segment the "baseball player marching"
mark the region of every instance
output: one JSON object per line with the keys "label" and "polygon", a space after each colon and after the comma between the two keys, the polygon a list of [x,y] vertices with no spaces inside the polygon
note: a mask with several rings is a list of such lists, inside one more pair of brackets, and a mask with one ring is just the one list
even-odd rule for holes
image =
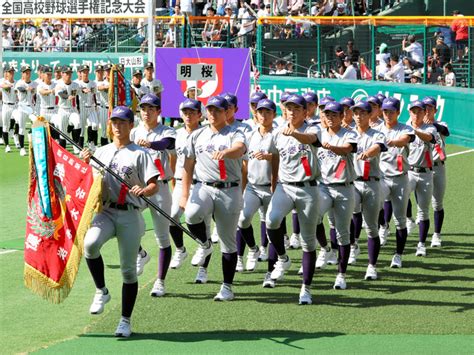
{"label": "baseball player marching", "polygon": [[322,148],[318,150],[318,157],[320,161],[321,175],[319,189],[319,201],[320,208],[319,215],[317,220],[318,224],[322,223],[323,215],[332,208],[334,213],[334,224],[336,232],[339,255],[338,273],[334,285],[334,289],[347,289],[345,277],[350,253],[350,224],[355,201],[353,181],[355,177],[353,158],[353,152],[357,152],[357,137],[354,131],[342,128],[343,115],[343,106],[337,102],[328,102],[324,108],[324,117],[327,127],[320,132],[320,140]]}
{"label": "baseball player marching", "polygon": [[32,81],[31,80],[31,69],[27,64],[21,68],[22,76],[20,80],[16,83],[15,88],[18,98],[18,105],[13,114],[12,114],[18,127],[18,136],[20,152],[20,156],[26,156],[27,153],[24,147],[24,139],[26,127],[26,123],[29,117],[25,109],[29,107],[32,111],[35,104],[37,83]]}
{"label": "baseball player marching", "polygon": [[[200,259],[198,265],[202,265],[208,255],[212,253],[212,243],[208,239],[206,231],[205,218],[210,215],[214,215],[222,253],[222,265],[224,280],[220,290],[213,300],[220,301],[228,301],[234,298],[232,286],[237,260],[237,254],[235,234],[242,204],[242,191],[240,186],[242,178],[242,156],[246,152],[245,137],[241,131],[234,129],[226,124],[226,111],[228,107],[227,100],[220,96],[210,97],[206,107],[209,125],[193,132],[189,137],[185,152],[186,158],[183,171],[183,193],[181,198],[180,207],[185,209],[186,222],[191,232],[199,238],[204,245],[198,248]],[[197,181],[189,197],[189,193],[194,173]]]}
{"label": "baseball player marching", "polygon": [[[173,175],[170,162],[169,151],[175,148],[176,133],[174,129],[163,125],[158,122],[158,118],[161,111],[161,103],[159,98],[153,94],[148,94],[143,96],[140,102],[140,111],[142,122],[135,128],[131,131],[131,140],[149,152],[159,172],[159,177],[158,182],[159,188],[159,192],[149,198],[169,215],[171,211],[171,205],[172,201],[168,183],[172,179]],[[158,275],[151,292],[151,296],[158,297],[164,296],[166,292],[165,287],[165,280],[171,259],[172,253],[169,235],[169,221],[154,209],[150,209],[153,222],[156,240],[159,248],[158,267]],[[142,248],[137,255],[137,274],[140,275],[143,271],[144,265],[150,260],[150,256]]]}
{"label": "baseball player marching", "polygon": [[81,122],[81,128],[80,143],[84,145],[84,138],[87,130],[87,141],[90,148],[94,150],[97,145],[99,124],[97,114],[97,101],[96,97],[97,89],[97,83],[89,79],[89,75],[90,69],[88,65],[83,65],[78,68],[78,73],[79,79],[74,81],[79,85],[80,89],[78,93],[79,101],[79,110]]}
{"label": "baseball player marching", "polygon": [[[382,104],[382,109],[384,120],[384,124],[378,126],[378,130],[385,135],[388,150],[381,153],[380,164],[380,168],[384,178],[381,180],[382,196],[382,200],[390,201],[393,208],[393,212],[396,228],[396,252],[393,257],[390,267],[395,268],[402,268],[402,256],[405,246],[407,238],[406,217],[406,213],[409,195],[408,190],[408,181],[407,172],[409,168],[408,155],[409,143],[415,139],[415,134],[413,130],[410,126],[400,123],[398,119],[400,112],[400,100],[389,96]],[[386,244],[386,235],[379,234],[381,245]],[[384,229],[388,230],[388,224],[386,224]],[[392,211],[383,211],[387,213]]]}
{"label": "baseball player marching", "polygon": [[437,103],[435,99],[431,97],[426,97],[422,100],[425,105],[426,113],[424,121],[425,123],[434,125],[438,133],[438,138],[433,150],[433,192],[432,205],[434,212],[434,233],[432,236],[431,247],[441,247],[441,232],[444,219],[444,208],[443,203],[446,186],[446,172],[445,163],[447,155],[445,149],[446,149],[445,138],[450,135],[446,122],[435,121],[435,115],[437,111]]}
{"label": "baseball player marching", "polygon": [[316,145],[318,141],[317,135],[319,130],[318,126],[310,126],[305,120],[307,114],[305,99],[299,95],[291,95],[285,103],[288,124],[279,127],[272,136],[272,142],[269,151],[272,155],[272,170],[278,168],[278,175],[279,182],[271,199],[266,216],[267,231],[271,244],[268,261],[268,272],[265,277],[263,287],[274,287],[275,280],[281,280],[291,264],[290,258],[287,256],[284,241],[284,232],[281,226],[283,219],[292,209],[296,210],[300,224],[303,255],[303,282],[299,296],[299,304],[312,304],[312,298],[310,289],[315,268],[316,254],[316,240],[315,235],[318,204],[317,188],[316,178],[319,172],[316,157]]}
{"label": "baseball player marching", "polygon": [[358,249],[357,240],[362,228],[363,218],[367,226],[369,264],[365,276],[366,280],[373,280],[377,279],[377,274],[376,265],[380,249],[380,239],[378,233],[378,214],[381,201],[380,182],[381,173],[379,165],[380,161],[380,153],[387,150],[385,143],[385,137],[378,131],[371,128],[369,124],[369,119],[371,107],[367,102],[359,102],[351,107],[356,125],[357,143],[357,152],[354,161],[354,165],[356,177],[354,184],[355,188],[355,209],[353,215],[354,231],[356,242],[354,248],[351,244],[351,257],[354,251],[354,263],[356,257],[354,249]]}
{"label": "baseball player marching", "polygon": [[108,77],[104,76],[106,72],[103,65],[97,65],[95,68],[96,77],[95,81],[97,88],[97,93],[96,97],[98,106],[97,108],[98,122],[101,133],[100,141],[102,146],[108,144],[107,133],[107,125],[109,105],[108,95],[109,87],[109,82]]}
{"label": "baseball player marching", "polygon": [[11,149],[9,145],[9,128],[14,121],[12,113],[15,109],[17,105],[17,97],[14,88],[16,84],[14,77],[15,72],[15,68],[7,65],[4,69],[4,77],[0,81],[0,85],[3,103],[2,104],[2,135],[3,141],[5,145],[5,153],[9,153]]}
{"label": "baseball player marching", "polygon": [[49,123],[53,117],[57,112],[56,107],[56,103],[55,88],[56,84],[52,82],[52,68],[48,66],[44,68],[43,76],[44,80],[38,85],[37,92],[39,98],[40,108],[40,115],[43,116]]}
{"label": "baseball player marching", "polygon": [[[84,242],[84,252],[87,264],[90,271],[96,287],[96,293],[90,308],[90,314],[99,314],[103,312],[105,304],[112,298],[106,286],[104,274],[104,263],[100,252],[103,245],[113,237],[117,238],[120,256],[120,265],[123,279],[122,294],[122,308],[121,317],[114,336],[121,337],[129,337],[132,333],[130,321],[138,291],[138,284],[136,270],[136,258],[141,238],[145,231],[145,224],[140,210],[147,207],[145,202],[139,196],[153,196],[158,190],[157,178],[159,174],[150,155],[143,149],[130,140],[130,135],[134,122],[133,112],[125,106],[117,106],[111,113],[111,125],[113,136],[113,143],[97,149],[94,156],[120,176],[133,187],[129,190],[111,175],[106,172],[103,178],[103,210],[94,217],[91,227],[86,234]],[[87,148],[82,151],[83,159],[88,162],[92,154]]]}
{"label": "baseball player marching", "polygon": [[432,146],[439,138],[436,128],[432,125],[423,123],[426,114],[424,102],[416,100],[409,104],[410,125],[414,130],[416,136],[409,146],[409,153],[408,160],[410,167],[408,174],[408,193],[415,192],[418,212],[419,228],[419,241],[416,252],[416,256],[426,256],[426,249],[425,244],[430,226],[429,213],[429,208],[433,193],[433,181],[432,168],[433,164],[432,151]]}
{"label": "baseball player marching", "polygon": [[[256,244],[252,226],[252,221],[253,217],[259,208],[263,207],[263,213],[265,216],[276,184],[277,175],[272,172],[272,154],[269,153],[272,141],[273,121],[276,114],[276,106],[274,102],[267,99],[259,100],[257,107],[257,119],[260,125],[259,128],[251,132],[248,136],[248,152],[244,161],[244,169],[247,174],[247,182],[243,196],[244,201],[242,210],[240,214],[238,226],[238,239],[240,235],[250,249],[247,258],[245,269],[251,272],[256,268],[260,254],[259,248]],[[237,246],[239,246],[239,240],[237,239]]]}
{"label": "baseball player marching", "polygon": [[[56,84],[55,91],[56,96],[58,96],[58,114],[54,116],[51,123],[65,133],[68,133],[68,126],[72,126],[72,137],[75,142],[80,145],[81,126],[80,117],[77,108],[77,96],[80,90],[80,86],[71,80],[72,76],[72,68],[69,66],[64,66],[61,71],[62,75],[62,80]],[[60,138],[59,142],[61,146],[66,147],[66,140]],[[73,148],[76,154],[78,152],[77,148]]]}

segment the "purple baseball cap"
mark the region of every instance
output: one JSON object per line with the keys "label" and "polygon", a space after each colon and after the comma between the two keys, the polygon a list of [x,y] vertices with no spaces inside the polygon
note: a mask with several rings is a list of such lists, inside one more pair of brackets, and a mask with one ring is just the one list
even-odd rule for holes
{"label": "purple baseball cap", "polygon": [[437,103],[436,99],[430,96],[426,96],[428,97],[424,97],[422,101],[425,105],[426,106],[432,106],[436,108],[437,107]]}
{"label": "purple baseball cap", "polygon": [[331,101],[326,104],[323,111],[325,112],[328,111],[339,113],[342,113],[344,109],[343,110],[343,106],[339,103],[335,101]]}
{"label": "purple baseball cap", "polygon": [[306,106],[306,101],[303,97],[303,96],[296,94],[292,94],[284,104],[286,106],[290,103],[300,106],[306,109],[307,105]]}
{"label": "purple baseball cap", "polygon": [[322,106],[324,106],[330,102],[334,102],[336,100],[331,96],[326,96],[324,97],[320,100],[319,104],[320,108]]}
{"label": "purple baseball cap", "polygon": [[410,110],[415,107],[418,107],[424,110],[426,109],[425,104],[420,100],[417,100],[410,102],[408,109]]}
{"label": "purple baseball cap", "polygon": [[265,93],[261,92],[255,92],[251,94],[250,99],[250,103],[256,104],[261,100],[267,98],[267,95]]}
{"label": "purple baseball cap", "polygon": [[220,109],[227,110],[228,108],[228,102],[224,97],[220,96],[212,96],[208,101],[206,107],[207,108],[212,107],[210,106],[216,107]]}
{"label": "purple baseball cap", "polygon": [[379,93],[375,95],[380,101],[380,102],[384,103],[382,102],[387,98],[384,94],[380,93]]}
{"label": "purple baseball cap", "polygon": [[130,122],[134,122],[134,115],[130,108],[126,106],[118,106],[113,109],[113,110],[111,114],[110,119],[114,119],[127,120]]}
{"label": "purple baseball cap", "polygon": [[385,99],[382,104],[382,110],[400,111],[400,101],[397,99],[393,97],[389,97]]}
{"label": "purple baseball cap", "polygon": [[305,99],[307,103],[313,103],[317,105],[318,103],[318,97],[316,93],[312,92],[307,92],[302,95],[304,99]]}
{"label": "purple baseball cap", "polygon": [[276,105],[272,100],[268,99],[263,99],[259,101],[257,105],[257,110],[261,109],[262,108],[268,109],[276,112]]}
{"label": "purple baseball cap", "polygon": [[351,107],[355,105],[355,103],[353,99],[349,97],[342,97],[344,98],[340,99],[339,103],[344,106],[348,106]]}
{"label": "purple baseball cap", "polygon": [[369,103],[372,103],[377,105],[380,106],[382,105],[382,102],[377,96],[373,95],[371,96],[370,96],[365,100]]}
{"label": "purple baseball cap", "polygon": [[360,101],[358,102],[349,108],[353,111],[358,108],[361,109],[370,113],[372,110],[372,106],[371,108],[370,104],[365,101]]}
{"label": "purple baseball cap", "polygon": [[288,99],[292,94],[293,93],[289,92],[286,91],[282,93],[280,97],[280,103],[283,103],[287,101]]}
{"label": "purple baseball cap", "polygon": [[141,98],[139,106],[141,107],[141,106],[146,104],[151,106],[160,107],[161,107],[161,103],[160,98],[153,94],[146,94]]}
{"label": "purple baseball cap", "polygon": [[224,94],[223,95],[223,96],[227,101],[229,105],[233,105],[233,106],[237,107],[238,101],[237,96],[229,92]]}
{"label": "purple baseball cap", "polygon": [[200,101],[188,98],[181,104],[180,110],[189,109],[197,111],[201,111],[201,103]]}

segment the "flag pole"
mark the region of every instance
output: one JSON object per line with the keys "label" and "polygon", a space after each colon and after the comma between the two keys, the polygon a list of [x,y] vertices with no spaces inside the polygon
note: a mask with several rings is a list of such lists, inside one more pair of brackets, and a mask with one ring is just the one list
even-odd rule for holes
{"label": "flag pole", "polygon": [[[138,197],[145,201],[148,205],[152,207],[177,227],[190,237],[197,242],[202,246],[204,244],[196,236],[174,219],[170,216],[146,196],[140,195]],[[114,177],[130,189],[133,187],[127,182],[119,175],[100,161],[100,160],[93,156],[91,156],[91,160],[92,160]],[[75,142],[66,134],[57,128],[52,125],[48,126],[60,135],[67,141],[75,147],[81,150],[82,148]]]}

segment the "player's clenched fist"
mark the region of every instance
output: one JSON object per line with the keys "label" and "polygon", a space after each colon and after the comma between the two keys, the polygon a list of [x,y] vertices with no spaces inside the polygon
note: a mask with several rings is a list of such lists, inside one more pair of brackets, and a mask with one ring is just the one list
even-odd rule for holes
{"label": "player's clenched fist", "polygon": [[295,129],[291,127],[286,127],[282,130],[282,134],[286,136],[290,136],[294,134]]}
{"label": "player's clenched fist", "polygon": [[224,159],[224,158],[226,154],[226,150],[221,150],[223,151],[214,151],[212,155],[212,159],[217,160],[219,160]]}
{"label": "player's clenched fist", "polygon": [[138,139],[136,143],[142,147],[150,148],[151,147],[151,143],[148,141],[144,139]]}
{"label": "player's clenched fist", "polygon": [[92,158],[92,152],[87,148],[85,148],[81,151],[80,156],[84,161],[84,162],[89,163],[91,156]]}

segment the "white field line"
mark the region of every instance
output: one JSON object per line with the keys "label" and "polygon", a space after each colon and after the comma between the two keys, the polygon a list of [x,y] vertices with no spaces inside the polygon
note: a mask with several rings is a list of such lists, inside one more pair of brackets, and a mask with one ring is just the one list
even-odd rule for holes
{"label": "white field line", "polygon": [[447,157],[451,157],[463,154],[474,152],[474,149],[470,149],[470,150],[463,151],[450,154],[447,155]]}
{"label": "white field line", "polygon": [[20,250],[16,250],[10,249],[12,250],[7,249],[5,250],[0,251],[0,255],[5,254],[11,253],[19,251]]}

